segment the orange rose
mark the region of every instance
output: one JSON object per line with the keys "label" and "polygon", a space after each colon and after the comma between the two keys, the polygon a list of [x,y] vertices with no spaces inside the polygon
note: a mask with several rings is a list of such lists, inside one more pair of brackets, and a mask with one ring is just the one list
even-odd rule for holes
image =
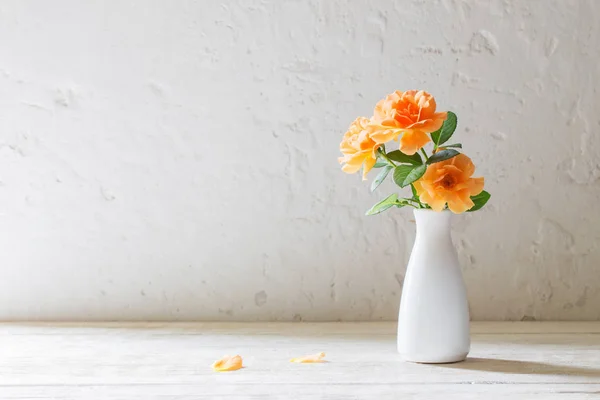
{"label": "orange rose", "polygon": [[420,179],[413,183],[421,202],[428,204],[434,211],[442,211],[447,202],[449,210],[455,213],[462,213],[472,208],[474,204],[470,197],[478,194],[482,192],[484,185],[484,177],[470,178],[476,169],[470,158],[463,154],[460,154],[450,159],[429,165],[425,173]]}
{"label": "orange rose", "polygon": [[356,173],[363,165],[363,180],[366,180],[366,175],[373,167],[377,159],[377,151],[379,144],[375,143],[370,137],[371,128],[369,119],[363,117],[359,117],[351,124],[348,131],[346,132],[340,145],[340,150],[344,156],[339,158],[339,163],[345,163],[341,169],[347,173]]}
{"label": "orange rose", "polygon": [[423,91],[410,90],[405,92],[396,91],[377,103],[372,121],[377,127],[377,131],[371,135],[372,139],[379,144],[398,139],[399,134],[403,134],[400,140],[400,150],[407,155],[411,155],[415,153],[430,141],[429,133],[438,130],[442,125],[447,116],[447,112],[436,113],[436,103],[434,97]]}

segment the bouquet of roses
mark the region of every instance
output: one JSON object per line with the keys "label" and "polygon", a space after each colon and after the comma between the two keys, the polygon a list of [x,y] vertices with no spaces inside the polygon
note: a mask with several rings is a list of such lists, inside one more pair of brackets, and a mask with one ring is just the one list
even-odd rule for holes
{"label": "bouquet of roses", "polygon": [[[363,181],[373,168],[381,170],[371,184],[372,192],[391,174],[394,182],[401,188],[410,187],[412,192],[410,196],[402,197],[395,193],[376,204],[367,211],[367,215],[377,214],[394,206],[399,207],[409,206],[440,211],[447,209],[455,213],[480,210],[490,198],[490,194],[484,190],[484,177],[472,177],[475,167],[471,159],[460,151],[462,144],[458,143],[446,144],[451,138],[457,126],[457,116],[451,112],[437,112],[435,98],[424,91],[411,90],[404,92],[396,91],[377,103],[371,118],[359,117],[351,124],[340,145],[343,156],[339,158],[343,171],[347,173],[356,173],[362,168]],[[388,152],[385,144],[391,141],[399,142],[399,148]],[[430,153],[425,150],[427,146],[431,147]]]}

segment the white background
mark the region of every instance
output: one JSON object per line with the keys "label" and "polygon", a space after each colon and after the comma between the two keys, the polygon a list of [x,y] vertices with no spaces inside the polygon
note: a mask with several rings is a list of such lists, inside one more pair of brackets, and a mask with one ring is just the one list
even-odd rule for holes
{"label": "white background", "polygon": [[341,172],[337,163],[339,141],[350,122],[358,115],[370,116],[375,102],[393,90],[424,89],[435,95],[440,109],[454,110],[460,119],[456,139],[462,142],[494,197],[484,211],[455,218],[455,242],[459,250],[474,319],[598,319],[600,315],[600,225],[600,115],[600,54],[599,3],[594,0],[502,1],[126,1],[4,1],[0,3],[0,319],[378,320],[396,318],[404,271],[414,236],[411,210],[394,210],[375,217],[364,217],[365,210],[395,189],[390,182],[371,195],[368,184]]}

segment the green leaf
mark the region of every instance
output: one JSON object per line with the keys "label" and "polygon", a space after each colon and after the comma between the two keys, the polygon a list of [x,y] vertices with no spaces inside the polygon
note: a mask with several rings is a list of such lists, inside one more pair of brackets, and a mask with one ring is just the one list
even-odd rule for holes
{"label": "green leaf", "polygon": [[383,156],[382,158],[382,154],[385,154],[383,150],[380,147],[378,150],[378,154],[377,161],[374,166],[374,168],[383,168],[381,167],[389,166],[390,164]]}
{"label": "green leaf", "polygon": [[470,209],[466,211],[471,212],[476,211],[480,209],[487,203],[491,196],[488,192],[484,191],[481,192],[481,193],[475,196],[471,196],[471,200],[474,202],[474,206]]}
{"label": "green leaf", "polygon": [[374,164],[373,168],[381,168],[387,166],[389,166],[389,164],[388,162],[384,160],[380,161],[379,160]]}
{"label": "green leaf", "polygon": [[462,144],[458,143],[455,144],[447,145],[442,146],[445,148],[462,148]]}
{"label": "green leaf", "polygon": [[459,154],[459,152],[453,149],[445,149],[435,153],[427,159],[427,164],[431,164],[446,160],[455,156]]}
{"label": "green leaf", "polygon": [[399,150],[397,150],[387,153],[387,157],[394,161],[402,163],[406,163],[414,165],[419,165],[423,164],[421,156],[417,153],[410,156],[403,153]]}
{"label": "green leaf", "polygon": [[407,186],[404,183],[409,174],[410,174],[415,167],[416,166],[408,165],[398,165],[394,170],[393,179],[396,184],[401,187]]}
{"label": "green leaf", "polygon": [[[447,113],[447,117],[442,126],[440,132],[439,136],[434,140],[436,147],[448,141],[453,134],[457,126],[457,116],[453,112],[449,111]],[[432,136],[433,138],[433,133]]]}
{"label": "green leaf", "polygon": [[421,166],[414,167],[411,172],[407,175],[403,183],[402,187],[408,186],[408,185],[422,177],[425,173],[427,169],[427,165],[419,165]]}
{"label": "green leaf", "polygon": [[389,173],[393,168],[392,166],[388,165],[382,169],[374,180],[371,185],[371,192],[373,192],[385,179]]}
{"label": "green leaf", "polygon": [[442,128],[440,127],[441,128],[436,131],[435,131],[430,134],[433,142],[436,148],[438,143]]}
{"label": "green leaf", "polygon": [[374,215],[382,212],[396,205],[398,197],[398,195],[397,194],[393,194],[376,204],[370,209],[366,212],[366,215]]}

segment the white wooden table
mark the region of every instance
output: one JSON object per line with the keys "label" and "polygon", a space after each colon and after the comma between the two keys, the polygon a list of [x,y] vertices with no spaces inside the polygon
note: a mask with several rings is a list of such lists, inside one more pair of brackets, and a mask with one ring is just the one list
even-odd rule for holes
{"label": "white wooden table", "polygon": [[[251,399],[487,399],[571,399],[600,398],[600,323],[556,323],[520,322],[516,323],[474,323],[472,327],[472,351],[467,362],[447,365],[421,365],[402,362],[395,350],[395,323],[261,323],[251,324],[195,323],[173,324],[160,323],[106,324],[0,324],[0,399],[183,399],[187,400],[208,398]],[[246,368],[234,372],[214,373],[209,365],[223,354],[241,354]],[[291,364],[289,358],[324,351],[329,362],[321,364]]]}

